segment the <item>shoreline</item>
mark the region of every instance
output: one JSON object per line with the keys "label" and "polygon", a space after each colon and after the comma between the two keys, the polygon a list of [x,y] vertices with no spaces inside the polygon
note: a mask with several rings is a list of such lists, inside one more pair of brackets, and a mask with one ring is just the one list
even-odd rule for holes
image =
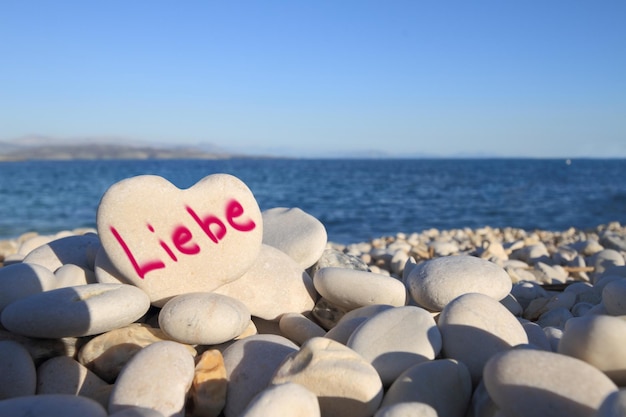
{"label": "shoreline", "polygon": [[[406,233],[401,232],[364,241],[346,244],[328,241],[326,248],[360,259],[373,272],[398,278],[402,278],[406,261],[417,263],[436,258],[455,255],[470,255],[491,261],[506,269],[514,283],[521,281],[535,281],[542,284],[562,284],[568,281],[590,281],[589,274],[595,274],[592,256],[603,250],[610,249],[626,255],[626,227],[615,221],[592,228],[580,229],[573,227],[563,231],[540,230],[528,230],[510,227],[498,228],[487,226],[478,228],[442,229],[430,228],[420,232]],[[59,238],[97,232],[95,228],[78,228],[73,230],[65,230],[50,234],[40,234],[35,231],[27,232],[15,238],[0,239],[0,267],[5,264],[19,262],[31,249]]]}

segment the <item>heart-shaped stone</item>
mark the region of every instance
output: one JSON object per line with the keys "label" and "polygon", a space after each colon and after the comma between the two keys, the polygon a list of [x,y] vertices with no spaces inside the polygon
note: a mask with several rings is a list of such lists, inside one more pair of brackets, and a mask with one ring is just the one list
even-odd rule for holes
{"label": "heart-shaped stone", "polygon": [[262,219],[259,207],[251,191],[241,180],[229,174],[214,174],[206,177],[187,189],[181,190],[162,177],[151,175],[144,175],[125,179],[111,186],[102,197],[97,214],[97,227],[103,248],[111,261],[128,282],[144,290],[150,297],[152,304],[161,307],[168,299],[180,294],[192,292],[209,292],[240,277],[250,268],[260,252],[263,234]]}

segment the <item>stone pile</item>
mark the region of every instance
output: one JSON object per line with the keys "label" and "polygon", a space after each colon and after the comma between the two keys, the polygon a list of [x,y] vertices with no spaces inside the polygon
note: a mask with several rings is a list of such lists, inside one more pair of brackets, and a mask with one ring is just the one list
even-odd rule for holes
{"label": "stone pile", "polygon": [[142,176],[121,181],[106,192],[98,208],[98,230],[78,230],[47,237],[32,233],[0,243],[0,416],[34,415],[254,417],[258,416],[389,417],[424,416],[490,417],[545,416],[626,416],[626,338],[626,229],[615,222],[587,231],[573,229],[557,232],[486,228],[401,234],[347,246],[328,242],[323,224],[298,208],[275,208],[261,212],[249,189],[235,177],[220,174],[207,177],[188,190],[179,190],[160,177]]}

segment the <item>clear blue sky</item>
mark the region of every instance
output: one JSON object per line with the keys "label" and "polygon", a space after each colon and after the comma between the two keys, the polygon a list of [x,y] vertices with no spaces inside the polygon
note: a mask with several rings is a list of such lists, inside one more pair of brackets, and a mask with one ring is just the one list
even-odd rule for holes
{"label": "clear blue sky", "polygon": [[208,143],[239,151],[281,151],[305,155],[375,149],[395,154],[425,153],[438,155],[477,154],[550,157],[603,156],[626,157],[626,1],[529,0],[493,1],[154,1],[49,1],[7,0],[0,3],[0,141],[35,134],[61,139],[111,136],[151,142]]}

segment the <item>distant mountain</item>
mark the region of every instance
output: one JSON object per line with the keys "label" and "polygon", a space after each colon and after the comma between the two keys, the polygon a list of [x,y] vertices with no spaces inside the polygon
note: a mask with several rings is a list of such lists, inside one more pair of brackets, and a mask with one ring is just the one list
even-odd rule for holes
{"label": "distant mountain", "polygon": [[86,138],[82,140],[60,140],[43,136],[37,136],[33,135],[20,138],[10,141],[0,141],[0,161],[17,160],[76,160],[125,159],[226,159],[236,157],[246,157],[246,155],[234,154],[224,151],[213,145],[191,146],[157,145],[150,145],[140,142],[125,140],[121,138]]}

